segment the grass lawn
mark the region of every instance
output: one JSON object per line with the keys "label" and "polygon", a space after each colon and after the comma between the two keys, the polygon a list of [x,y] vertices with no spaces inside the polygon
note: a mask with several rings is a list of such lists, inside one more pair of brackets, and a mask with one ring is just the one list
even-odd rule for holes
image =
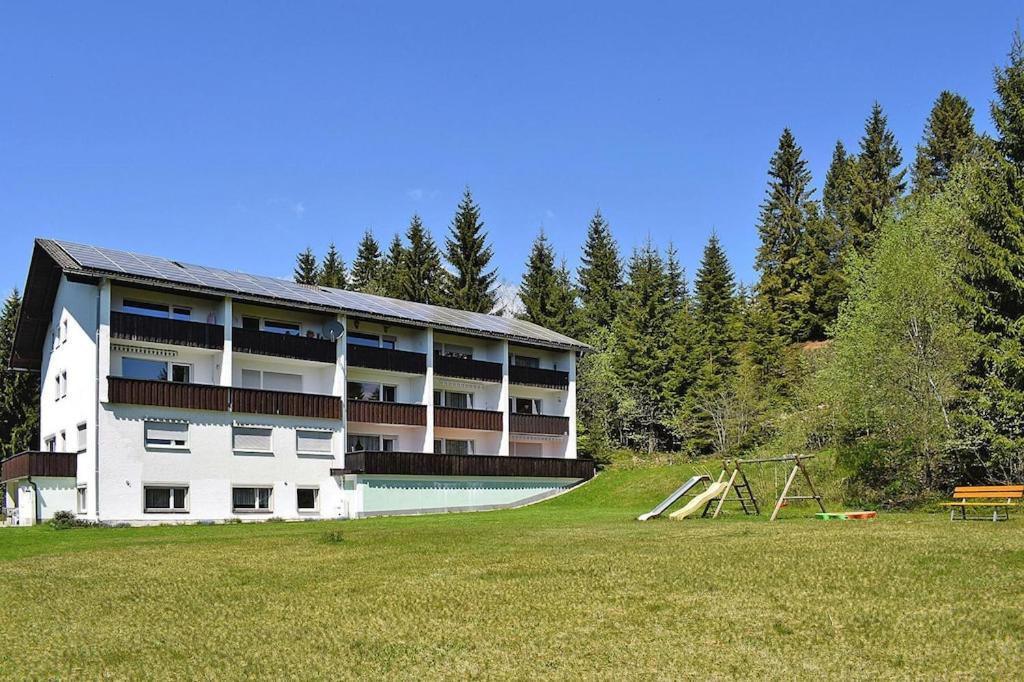
{"label": "grass lawn", "polygon": [[[0,598],[6,610],[0,638],[0,666],[4,679],[89,678],[396,677],[400,678],[537,677],[668,678],[1019,678],[1024,662],[1024,522],[952,524],[941,514],[890,514],[872,522],[821,522],[807,519],[810,510],[786,510],[778,523],[747,519],[634,522],[634,517],[650,508],[691,472],[686,466],[609,470],[584,487],[553,501],[516,511],[339,522],[114,529],[0,529]],[[325,542],[328,531],[341,531],[343,542]]]}

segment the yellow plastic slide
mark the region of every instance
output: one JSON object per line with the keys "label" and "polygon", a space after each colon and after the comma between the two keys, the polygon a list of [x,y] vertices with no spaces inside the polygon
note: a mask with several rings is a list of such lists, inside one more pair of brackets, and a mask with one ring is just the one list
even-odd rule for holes
{"label": "yellow plastic slide", "polygon": [[702,508],[708,501],[716,498],[722,494],[728,486],[727,482],[714,482],[703,492],[698,494],[694,497],[683,507],[670,515],[670,519],[679,520],[685,518],[697,510]]}

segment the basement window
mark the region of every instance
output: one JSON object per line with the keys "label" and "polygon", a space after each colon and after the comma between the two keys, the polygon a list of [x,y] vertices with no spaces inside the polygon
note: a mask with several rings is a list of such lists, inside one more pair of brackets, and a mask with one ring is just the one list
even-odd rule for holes
{"label": "basement window", "polygon": [[187,512],[188,487],[182,486],[145,486],[144,491],[144,513],[160,513]]}
{"label": "basement window", "polygon": [[319,505],[319,493],[318,488],[312,487],[296,488],[297,502],[297,510],[300,512],[314,512],[318,511]]}
{"label": "basement window", "polygon": [[265,513],[271,511],[272,493],[272,488],[268,487],[234,487],[232,490],[232,502],[234,511],[244,513]]}

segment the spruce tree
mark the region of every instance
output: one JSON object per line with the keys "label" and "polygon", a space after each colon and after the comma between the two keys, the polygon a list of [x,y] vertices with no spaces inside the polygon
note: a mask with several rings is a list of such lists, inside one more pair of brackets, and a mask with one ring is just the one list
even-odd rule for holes
{"label": "spruce tree", "polygon": [[[848,155],[841,141],[836,141],[830,165],[826,175],[822,196],[822,206],[824,217],[835,225],[842,235],[850,235],[852,230],[851,203],[853,188],[853,180],[857,163],[856,156]],[[852,240],[847,236],[844,241],[848,243]]]}
{"label": "spruce tree", "polygon": [[394,298],[402,298],[403,294],[402,284],[404,277],[406,250],[400,235],[395,234],[390,244],[388,252],[383,259],[381,270],[381,279],[383,291],[383,295]]}
{"label": "spruce tree", "polygon": [[17,320],[21,304],[21,299],[17,290],[13,290],[6,300],[0,318],[0,385],[0,459],[21,451],[38,449],[39,390],[38,377],[28,373],[15,371],[8,367],[8,361],[11,356]]}
{"label": "spruce tree", "polygon": [[345,289],[347,286],[347,276],[345,264],[343,259],[337,250],[335,245],[332,241],[329,246],[324,258],[321,263],[318,275],[318,283],[323,286],[340,289]]}
{"label": "spruce tree", "polygon": [[445,256],[453,271],[448,281],[448,305],[455,308],[476,312],[489,313],[493,311],[498,301],[496,286],[497,271],[488,267],[494,251],[487,243],[487,236],[481,219],[479,206],[474,202],[468,186],[464,192],[450,227],[450,233],[447,239]]}
{"label": "spruce tree", "polygon": [[898,170],[902,162],[902,156],[893,134],[888,128],[886,118],[880,105],[876,102],[866,123],[854,172],[851,195],[852,243],[858,253],[865,253],[873,243],[882,224],[905,189],[904,170]]}
{"label": "spruce tree", "polygon": [[371,230],[366,230],[358,246],[356,256],[351,269],[351,286],[353,290],[361,292],[381,295],[386,293],[386,287],[384,281],[384,258],[379,244],[374,237]]}
{"label": "spruce tree", "polygon": [[447,274],[441,263],[441,257],[433,238],[426,229],[418,215],[414,215],[406,232],[406,239],[408,246],[405,250],[402,266],[399,276],[400,297],[409,301],[443,306],[446,302],[444,294]]}
{"label": "spruce tree", "polygon": [[996,100],[991,103],[992,118],[999,135],[998,145],[1004,156],[1019,168],[1024,170],[1024,47],[1019,28],[1014,33],[1006,67],[996,68],[995,75]]}
{"label": "spruce tree", "polygon": [[811,198],[811,173],[789,128],[783,131],[770,162],[768,187],[761,209],[758,227],[761,242],[757,252],[755,266],[760,272],[758,294],[772,311],[780,327],[780,333],[790,341],[805,340],[808,336],[808,309],[810,302],[810,288],[807,280],[809,255],[806,233],[811,218],[816,215],[816,208]]}
{"label": "spruce tree", "polygon": [[685,304],[687,295],[687,285],[685,272],[679,260],[678,252],[673,243],[670,242],[666,250],[665,263],[666,261],[666,274],[668,278],[669,294],[670,300],[675,309]]}
{"label": "spruce tree", "polygon": [[519,290],[519,294],[522,310],[519,314],[519,318],[543,326],[548,326],[559,313],[555,308],[556,275],[554,251],[542,228],[533,242]]}
{"label": "spruce tree", "polygon": [[581,303],[581,322],[583,335],[587,335],[597,328],[608,328],[616,317],[619,298],[623,287],[622,276],[622,266],[617,245],[612,235],[609,225],[598,209],[589,223],[580,266],[577,271]]}
{"label": "spruce tree", "polygon": [[805,253],[802,269],[802,275],[807,293],[807,304],[804,314],[804,330],[794,341],[818,341],[826,338],[828,328],[837,318],[840,305],[846,296],[846,284],[843,269],[843,250],[845,246],[845,236],[837,224],[818,212],[808,219],[805,235]]}
{"label": "spruce tree", "polygon": [[954,167],[970,155],[976,144],[977,139],[972,120],[974,112],[965,98],[944,90],[936,100],[925,127],[922,143],[918,145],[916,158],[912,170],[914,191],[929,194],[940,190],[949,177]]}
{"label": "spruce tree", "polygon": [[317,263],[316,257],[311,248],[308,247],[296,257],[296,264],[293,277],[296,283],[308,285],[314,285],[318,283],[319,277],[319,269]]}
{"label": "spruce tree", "polygon": [[733,346],[736,340],[736,322],[737,302],[735,277],[726,255],[716,235],[712,233],[704,249],[700,266],[696,273],[695,288],[694,316],[701,342],[701,359],[709,361],[724,371],[732,362]]}

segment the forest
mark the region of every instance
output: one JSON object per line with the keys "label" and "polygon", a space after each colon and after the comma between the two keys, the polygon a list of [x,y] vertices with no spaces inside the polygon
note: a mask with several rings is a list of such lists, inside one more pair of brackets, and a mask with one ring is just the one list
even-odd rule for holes
{"label": "forest", "polygon": [[[578,388],[581,450],[599,459],[623,447],[644,455],[665,451],[682,458],[740,455],[754,451],[834,451],[847,471],[852,496],[899,507],[957,483],[1020,483],[1024,478],[1024,64],[1024,45],[1016,32],[1005,63],[993,70],[992,136],[975,130],[973,106],[956,92],[939,92],[908,165],[880,104],[872,106],[856,146],[837,141],[819,194],[795,135],[785,128],[767,165],[766,189],[757,224],[756,285],[740,285],[715,234],[710,234],[692,281],[681,266],[675,248],[644,242],[624,253],[600,210],[590,220],[575,273],[540,230],[531,248],[514,308],[506,311],[480,207],[467,187],[440,244],[417,215],[385,247],[367,230],[349,267],[333,244],[320,259],[310,247],[296,257],[294,280],[487,313],[512,314],[585,341],[595,348],[580,361]],[[20,299],[17,291],[8,296],[0,323],[0,350],[3,354],[0,436],[5,454],[31,446],[36,435],[36,379],[5,368]]]}

